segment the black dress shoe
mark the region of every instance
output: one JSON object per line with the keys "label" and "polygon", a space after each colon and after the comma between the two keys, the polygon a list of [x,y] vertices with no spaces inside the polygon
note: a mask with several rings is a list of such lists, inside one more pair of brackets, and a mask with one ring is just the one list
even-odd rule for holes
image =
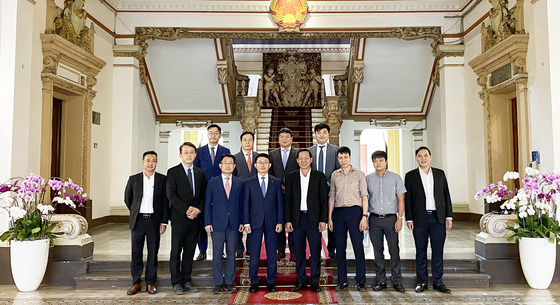
{"label": "black dress shoe", "polygon": [[276,287],[274,283],[270,283],[272,284],[267,284],[267,290],[271,292],[275,292],[277,291]]}
{"label": "black dress shoe", "polygon": [[345,289],[348,288],[348,283],[341,283],[343,284],[338,284],[335,288],[336,291],[340,291]]}
{"label": "black dress shoe", "polygon": [[440,284],[433,284],[433,289],[444,293],[451,293],[451,290],[448,288],[442,283]]}
{"label": "black dress shoe", "polygon": [[223,288],[221,285],[216,285],[213,290],[213,293],[216,294],[220,294]]}
{"label": "black dress shoe", "polygon": [[330,251],[328,252],[330,259],[334,259],[336,258],[336,254],[335,251]]}
{"label": "black dress shoe", "polygon": [[365,289],[365,283],[357,283],[357,289],[360,291]]}
{"label": "black dress shoe", "polygon": [[291,288],[292,293],[293,292],[294,292],[307,288],[307,283],[305,282],[301,283],[298,283],[294,286]]}
{"label": "black dress shoe", "polygon": [[241,252],[239,252],[235,254],[235,258],[238,259],[242,259],[243,257],[243,253]]}
{"label": "black dress shoe", "polygon": [[201,252],[196,258],[195,260],[198,261],[202,261],[206,260],[207,256],[206,257],[206,252]]}
{"label": "black dress shoe", "polygon": [[285,253],[278,252],[277,255],[277,261],[281,260],[281,259],[285,258]]}
{"label": "black dress shoe", "polygon": [[249,292],[253,293],[258,291],[258,284],[251,284],[249,291]]}
{"label": "black dress shoe", "polygon": [[427,290],[427,283],[418,283],[415,288],[415,292],[420,293],[424,291],[425,290]]}
{"label": "black dress shoe", "polygon": [[227,291],[231,293],[233,293],[237,291],[237,290],[233,284],[228,284],[230,285],[226,285],[225,284],[224,289]]}
{"label": "black dress shoe", "polygon": [[188,282],[184,285],[183,286],[183,291],[188,292],[198,292],[199,290],[198,288],[193,285],[192,284],[190,281]]}
{"label": "black dress shoe", "polygon": [[322,291],[321,287],[318,285],[320,284],[314,283],[316,284],[311,284],[310,287],[311,290],[317,293]]}
{"label": "black dress shoe", "polygon": [[372,287],[373,291],[380,291],[387,288],[387,284],[385,283],[378,283]]}
{"label": "black dress shoe", "polygon": [[173,285],[173,290],[174,294],[178,295],[182,295],[183,293],[183,287],[179,284],[175,284],[177,285]]}
{"label": "black dress shoe", "polygon": [[398,283],[400,284],[394,284],[393,287],[396,291],[403,293],[405,292],[405,289],[402,284]]}

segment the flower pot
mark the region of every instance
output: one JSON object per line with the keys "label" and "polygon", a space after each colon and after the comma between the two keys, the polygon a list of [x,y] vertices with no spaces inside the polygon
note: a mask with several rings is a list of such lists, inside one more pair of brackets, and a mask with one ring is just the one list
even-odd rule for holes
{"label": "flower pot", "polygon": [[33,291],[37,289],[41,283],[45,273],[48,261],[49,245],[49,239],[40,239],[42,240],[28,241],[11,241],[10,254],[11,267],[13,279],[19,291]]}
{"label": "flower pot", "polygon": [[555,269],[556,255],[556,243],[551,243],[547,238],[530,238],[524,237],[519,239],[519,250],[521,266],[527,282],[531,288],[538,289],[547,289],[551,283]]}

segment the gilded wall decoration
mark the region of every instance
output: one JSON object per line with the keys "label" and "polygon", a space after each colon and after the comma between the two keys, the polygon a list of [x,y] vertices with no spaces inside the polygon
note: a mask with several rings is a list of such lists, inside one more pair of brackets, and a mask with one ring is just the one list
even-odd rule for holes
{"label": "gilded wall decoration", "polygon": [[289,32],[294,31],[299,31],[300,26],[304,23],[308,10],[307,0],[271,0],[270,9],[270,13],[273,19],[278,26],[280,31],[285,31]]}
{"label": "gilded wall decoration", "polygon": [[94,44],[94,37],[95,31],[93,25],[89,29],[86,25],[87,13],[84,8],[85,0],[64,0],[64,8],[60,8],[55,4],[54,0],[47,0],[47,13],[45,34],[56,34],[60,36],[92,54],[93,54]]}
{"label": "gilded wall decoration", "polygon": [[482,51],[484,52],[513,34],[521,34],[525,33],[524,27],[523,8],[524,0],[517,0],[516,5],[510,9],[508,9],[508,0],[487,0],[491,3],[492,7],[489,12],[489,24],[487,27],[483,22],[481,29],[481,35]]}
{"label": "gilded wall decoration", "polygon": [[328,98],[323,108],[323,114],[325,118],[325,122],[330,126],[331,131],[329,134],[329,143],[335,145],[339,145],[339,140],[340,128],[342,124],[341,111],[338,101],[336,97],[332,98]]}
{"label": "gilded wall decoration", "polygon": [[322,106],[321,95],[322,81],[321,74],[321,57],[320,53],[300,53],[292,51],[285,53],[267,53],[263,54],[263,92],[264,95],[263,106],[269,106],[301,107],[306,106]]}
{"label": "gilded wall decoration", "polygon": [[243,131],[247,131],[256,132],[258,125],[258,121],[260,114],[260,108],[255,97],[245,97],[244,107],[242,113],[242,118],[240,121]]}

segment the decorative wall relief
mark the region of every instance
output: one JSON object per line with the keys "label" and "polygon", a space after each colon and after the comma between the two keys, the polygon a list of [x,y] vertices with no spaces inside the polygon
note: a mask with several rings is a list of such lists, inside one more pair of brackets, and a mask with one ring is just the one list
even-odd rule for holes
{"label": "decorative wall relief", "polygon": [[525,32],[524,28],[523,7],[524,0],[517,0],[516,5],[512,8],[508,10],[508,0],[487,0],[493,5],[489,12],[489,25],[482,24],[481,33],[482,50],[484,52],[513,34],[524,34]]}
{"label": "decorative wall relief", "polygon": [[85,0],[65,0],[63,9],[59,8],[55,3],[54,0],[47,0],[47,13],[45,34],[56,34],[60,36],[92,54],[93,54],[94,44],[94,37],[95,31],[92,24],[91,28],[86,27],[87,12],[84,9]]}
{"label": "decorative wall relief", "polygon": [[263,106],[305,107],[309,106],[313,107],[322,105],[321,94],[322,83],[321,72],[321,60],[320,53],[299,53],[291,51],[287,53],[267,53],[263,54],[263,93],[264,97]]}
{"label": "decorative wall relief", "polygon": [[270,13],[278,26],[280,31],[285,31],[289,32],[294,31],[299,31],[299,28],[303,23],[306,17],[308,10],[307,0],[272,0],[270,6]]}

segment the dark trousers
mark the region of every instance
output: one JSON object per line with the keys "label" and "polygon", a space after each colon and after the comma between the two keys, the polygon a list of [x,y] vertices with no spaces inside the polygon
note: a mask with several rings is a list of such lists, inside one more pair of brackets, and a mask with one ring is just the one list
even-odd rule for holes
{"label": "dark trousers", "polygon": [[[200,224],[198,240],[198,246],[200,253],[205,252],[207,251],[208,243],[208,233],[205,231],[204,226],[203,224]],[[202,213],[201,214],[202,219],[204,219]]]}
{"label": "dark trousers", "polygon": [[356,282],[360,284],[365,284],[365,274],[366,268],[363,244],[363,234],[359,229],[359,224],[362,218],[363,213],[361,206],[349,207],[335,208],[332,215],[334,236],[336,240],[336,255],[338,274],[338,283],[340,284],[347,283],[347,269],[346,258],[347,236],[349,234],[355,256],[356,268]]}
{"label": "dark trousers", "polygon": [[413,236],[414,236],[416,251],[416,270],[418,282],[424,283],[428,283],[427,256],[427,252],[428,238],[429,236],[432,252],[431,266],[434,285],[435,284],[442,284],[443,268],[443,252],[446,235],[446,230],[445,225],[438,222],[436,214],[426,214],[425,224],[422,226],[418,226],[414,224]]}
{"label": "dark trousers", "polygon": [[373,245],[375,258],[374,263],[376,275],[376,279],[378,283],[386,283],[386,276],[384,252],[384,237],[386,238],[389,249],[391,266],[391,279],[394,284],[401,284],[402,282],[398,235],[395,231],[395,223],[397,219],[396,215],[388,216],[384,218],[380,218],[370,214],[369,223],[369,229],[370,239]]}
{"label": "dark trousers", "polygon": [[[211,233],[213,254],[212,263],[214,285],[217,286],[224,284],[224,280],[226,285],[233,284],[235,277],[235,272],[236,268],[235,261],[235,251],[237,240],[238,230],[234,230],[229,224],[224,232],[217,232],[215,231]],[[222,271],[222,255],[224,248],[224,243],[226,246],[226,255],[227,255],[225,267],[225,277]]]}
{"label": "dark trousers", "polygon": [[[282,231],[278,233],[277,240],[277,245],[278,253],[284,253],[285,255],[286,249],[286,236],[285,227],[283,227]],[[287,240],[289,249],[291,254],[289,255],[296,255],[296,251],[295,249],[293,237],[293,233],[289,231]]]}
{"label": "dark trousers", "polygon": [[199,224],[198,220],[193,221],[189,221],[172,223],[172,234],[170,260],[169,262],[170,266],[171,280],[172,285],[182,284],[183,285],[191,280],[192,267],[194,255],[196,247],[197,239],[199,235]]}
{"label": "dark trousers", "polygon": [[[296,258],[296,273],[298,277],[298,283],[309,282],[313,284],[318,284],[320,275],[321,242],[321,235],[317,227],[312,227],[307,213],[301,213],[299,220],[298,227],[294,229],[293,234],[294,242],[297,255]],[[310,279],[306,273],[306,246],[307,242],[309,243],[310,253],[311,274]]]}
{"label": "dark trousers", "polygon": [[277,275],[277,264],[276,260],[277,242],[277,233],[273,230],[266,230],[264,225],[259,229],[252,228],[252,232],[248,236],[247,245],[250,253],[249,272],[249,276],[251,280],[251,284],[258,284],[260,280],[258,276],[258,267],[260,258],[260,254],[263,236],[264,235],[265,246],[267,259],[267,270],[266,283],[270,284],[274,283]]}
{"label": "dark trousers", "polygon": [[131,232],[131,245],[132,253],[131,266],[132,284],[141,284],[141,277],[143,270],[143,255],[144,243],[146,240],[148,254],[146,264],[145,279],[146,285],[154,285],[157,278],[158,252],[160,243],[159,224],[155,224],[153,217],[145,218],[140,215],[137,219],[134,229]]}
{"label": "dark trousers", "polygon": [[[336,248],[336,240],[334,236],[334,232],[329,230],[327,230],[328,241],[327,242],[327,248],[328,252],[335,252]],[[330,259],[334,259],[334,256],[333,258]]]}

